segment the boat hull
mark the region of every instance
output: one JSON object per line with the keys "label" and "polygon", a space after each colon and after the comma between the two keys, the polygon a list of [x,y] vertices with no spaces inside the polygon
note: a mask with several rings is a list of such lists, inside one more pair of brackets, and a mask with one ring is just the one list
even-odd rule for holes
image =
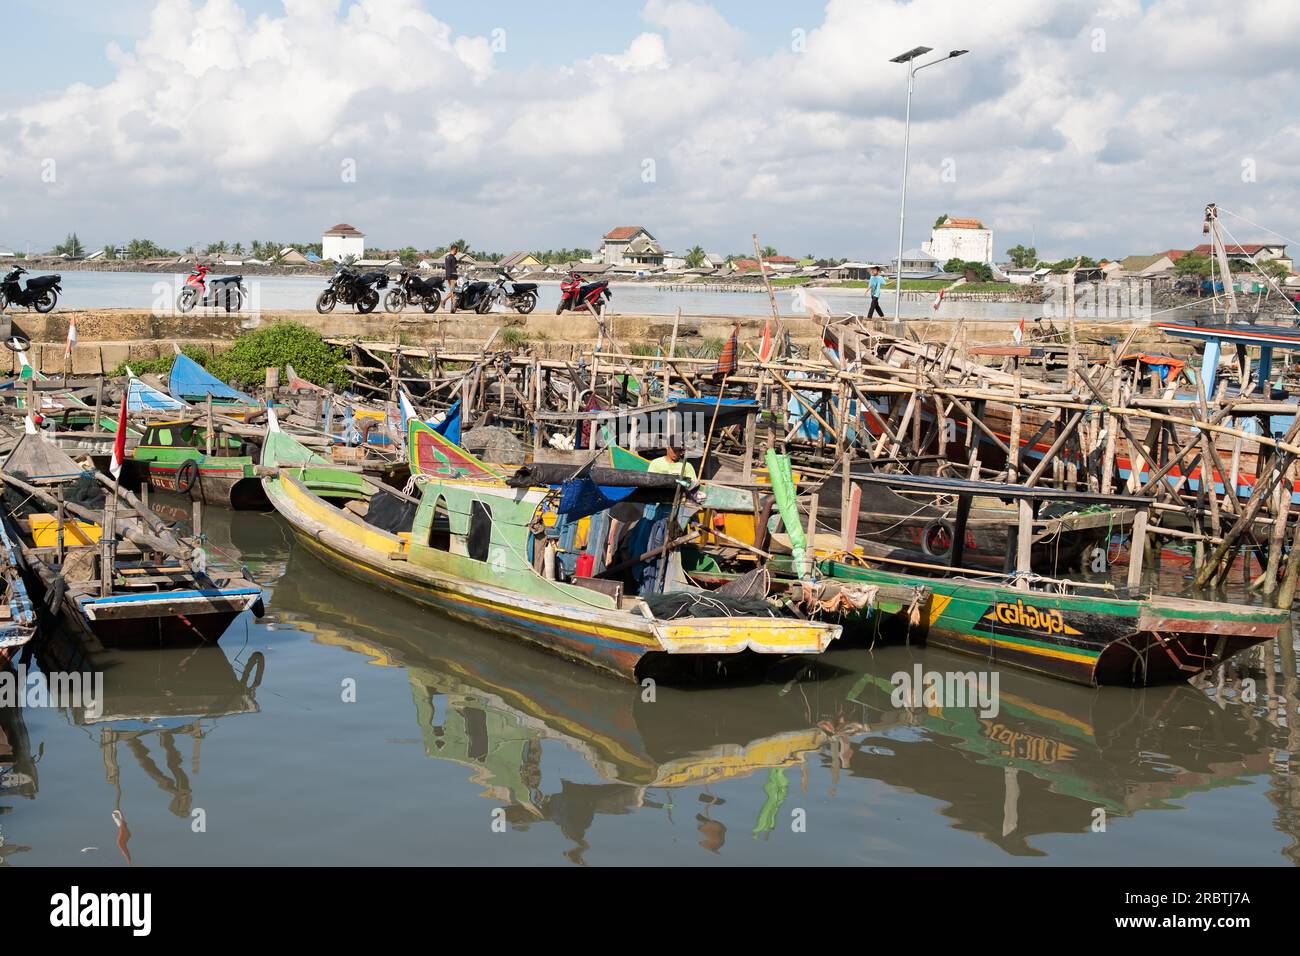
{"label": "boat hull", "polygon": [[1082,684],[1143,685],[1184,681],[1250,647],[1280,635],[1288,616],[1285,611],[1182,599],[1154,598],[1131,600],[1029,591],[963,579],[923,578],[826,562],[822,571],[848,580],[904,580],[924,583],[933,589],[926,639],[932,645],[982,657],[992,664],[1010,666]]}
{"label": "boat hull", "polygon": [[[714,658],[736,668],[766,655],[820,654],[841,633],[840,627],[816,622],[764,617],[696,618],[659,621],[633,607],[616,608],[596,592],[576,598],[573,587],[537,580],[560,596],[556,598],[487,582],[413,561],[402,539],[366,524],[323,501],[299,480],[283,472],[279,478],[265,479],[268,497],[306,550],[343,573],[454,618],[535,644],[559,655],[631,681],[651,672],[669,677],[686,663],[698,667]],[[321,481],[329,481],[328,469],[322,469]]]}

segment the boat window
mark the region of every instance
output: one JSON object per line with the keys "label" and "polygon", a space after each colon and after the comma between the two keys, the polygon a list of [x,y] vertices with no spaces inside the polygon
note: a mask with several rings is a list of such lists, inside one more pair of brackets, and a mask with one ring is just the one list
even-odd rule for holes
{"label": "boat window", "polygon": [[466,539],[467,554],[473,560],[486,561],[488,557],[491,531],[492,518],[490,508],[484,502],[476,500],[471,503],[471,511],[469,529]]}
{"label": "boat window", "polygon": [[172,445],[172,430],[169,428],[161,427],[156,430],[154,444],[165,447]]}
{"label": "boat window", "polygon": [[449,516],[445,499],[439,497],[434,503],[428,537],[428,546],[433,549],[441,551],[450,551],[451,537]]}

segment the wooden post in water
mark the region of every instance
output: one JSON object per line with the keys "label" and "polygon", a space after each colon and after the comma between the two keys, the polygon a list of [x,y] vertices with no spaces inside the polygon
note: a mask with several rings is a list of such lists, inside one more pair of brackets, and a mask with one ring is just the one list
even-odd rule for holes
{"label": "wooden post in water", "polygon": [[810,501],[806,535],[807,539],[804,560],[804,566],[801,570],[801,576],[807,576],[816,565],[816,540],[819,505],[819,494],[814,491]]}
{"label": "wooden post in water", "polygon": [[213,456],[214,440],[214,420],[213,403],[211,393],[209,393],[206,399],[205,414],[206,418],[205,441],[205,453],[207,457]]}
{"label": "wooden post in water", "polygon": [[861,494],[861,486],[855,484],[851,486],[846,510],[841,517],[842,533],[841,545],[844,551],[851,552],[856,545],[856,529],[860,512]]}
{"label": "wooden post in water", "polygon": [[1018,500],[1018,514],[1016,568],[1017,575],[1016,586],[1024,591],[1030,588],[1028,577],[1032,570],[1033,520],[1033,510],[1030,502],[1026,497]]}
{"label": "wooden post in water", "polygon": [[114,570],[114,545],[117,503],[116,482],[109,491],[105,501],[104,520],[100,541],[100,597],[110,597],[112,593]]}
{"label": "wooden post in water", "polygon": [[1136,511],[1132,527],[1128,569],[1126,585],[1130,590],[1137,590],[1141,583],[1147,538],[1147,527],[1149,519],[1150,507]]}
{"label": "wooden post in water", "polygon": [[57,556],[58,566],[62,568],[65,556],[65,530],[64,525],[66,518],[66,513],[64,497],[64,488],[60,485],[57,489]]}

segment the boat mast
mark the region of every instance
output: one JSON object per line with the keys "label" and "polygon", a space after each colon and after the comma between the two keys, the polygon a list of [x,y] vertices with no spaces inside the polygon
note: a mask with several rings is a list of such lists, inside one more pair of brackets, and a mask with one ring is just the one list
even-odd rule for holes
{"label": "boat mast", "polygon": [[[1203,234],[1208,234],[1211,238],[1212,254],[1217,262],[1223,281],[1227,298],[1226,315],[1230,318],[1238,312],[1237,303],[1232,285],[1232,275],[1218,220],[1217,203],[1208,203],[1205,208],[1205,218],[1203,226]],[[1213,283],[1210,289],[1213,295]]]}

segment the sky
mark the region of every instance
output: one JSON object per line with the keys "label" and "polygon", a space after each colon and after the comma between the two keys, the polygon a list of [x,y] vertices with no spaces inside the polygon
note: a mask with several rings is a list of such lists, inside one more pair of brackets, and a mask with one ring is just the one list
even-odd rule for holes
{"label": "sky", "polygon": [[919,246],[940,214],[977,217],[994,230],[995,252],[1033,243],[1043,258],[1143,254],[1198,244],[1205,202],[1218,202],[1231,235],[1243,243],[1300,237],[1300,4],[1290,0],[990,0],[976,5],[935,0],[834,0],[830,2],[650,0],[453,3],[411,0],[8,0],[10,34],[0,98],[0,247],[45,252],[74,230],[90,250],[143,237],[178,250],[215,241],[315,242],[335,222],[358,226],[372,248],[435,247],[459,237],[488,252],[598,246],[603,233],[618,225],[644,225],[669,249],[746,253],[753,234],[788,255],[887,260],[897,248],[907,70],[889,58],[918,45],[971,52],[918,72],[913,99],[905,246]]}

